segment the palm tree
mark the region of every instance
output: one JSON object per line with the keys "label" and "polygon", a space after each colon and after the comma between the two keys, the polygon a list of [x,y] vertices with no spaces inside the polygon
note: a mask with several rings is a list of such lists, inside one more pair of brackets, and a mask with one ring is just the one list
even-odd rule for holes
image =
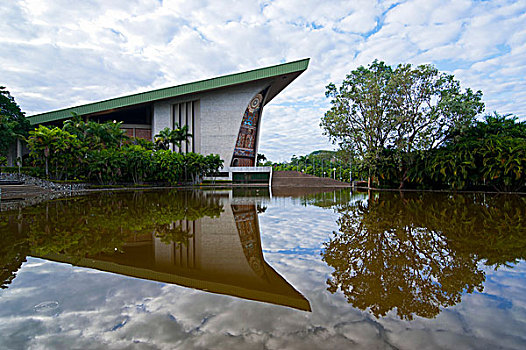
{"label": "palm tree", "polygon": [[169,148],[169,144],[173,142],[173,131],[166,127],[159,132],[159,134],[155,135],[154,140],[155,144],[158,149],[164,150],[168,150]]}
{"label": "palm tree", "polygon": [[189,125],[185,125],[181,127],[176,123],[175,122],[175,127],[171,134],[171,142],[175,144],[178,147],[179,153],[182,153],[182,144],[183,142],[187,143],[189,138],[194,136],[193,135],[189,133],[188,126]]}
{"label": "palm tree", "polygon": [[267,159],[265,155],[260,153],[258,153],[257,156],[257,160],[256,162],[258,166],[263,164],[263,163],[268,160]]}

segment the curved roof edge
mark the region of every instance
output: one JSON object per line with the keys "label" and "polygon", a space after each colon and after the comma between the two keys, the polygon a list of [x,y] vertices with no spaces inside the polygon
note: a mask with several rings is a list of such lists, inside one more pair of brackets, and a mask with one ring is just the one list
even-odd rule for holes
{"label": "curved roof edge", "polygon": [[265,262],[265,266],[279,282],[283,286],[288,287],[284,293],[281,288],[275,291],[255,289],[248,284],[244,285],[231,284],[227,282],[220,282],[206,279],[206,278],[191,275],[187,276],[167,272],[157,271],[145,268],[129,266],[107,261],[88,258],[74,258],[64,255],[51,253],[43,256],[31,255],[35,257],[57,262],[66,263],[79,267],[85,267],[98,270],[137,278],[174,284],[190,288],[202,290],[207,292],[233,296],[251,300],[265,302],[290,307],[301,310],[311,312],[310,302],[273,269]]}
{"label": "curved roof edge", "polygon": [[292,73],[300,73],[307,70],[310,58],[300,60],[291,62],[222,76],[155,90],[114,98],[73,107],[66,108],[30,116],[28,118],[32,125],[42,123],[55,121],[71,117],[72,112],[81,115],[96,113],[111,109],[120,108],[184,95],[194,93],[230,86]]}

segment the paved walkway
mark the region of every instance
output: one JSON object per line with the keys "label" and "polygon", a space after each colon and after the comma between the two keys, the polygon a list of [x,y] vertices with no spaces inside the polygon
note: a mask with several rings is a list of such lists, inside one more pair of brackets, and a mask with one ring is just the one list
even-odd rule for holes
{"label": "paved walkway", "polygon": [[44,194],[51,193],[51,191],[34,185],[23,185],[25,184],[18,185],[4,184],[0,183],[1,196],[0,199],[2,201],[23,200],[27,198],[32,198]]}
{"label": "paved walkway", "polygon": [[310,175],[295,171],[280,171],[272,173],[272,188],[279,187],[292,187],[315,188],[334,188],[351,187],[351,184],[349,183],[338,181],[331,178],[323,178]]}

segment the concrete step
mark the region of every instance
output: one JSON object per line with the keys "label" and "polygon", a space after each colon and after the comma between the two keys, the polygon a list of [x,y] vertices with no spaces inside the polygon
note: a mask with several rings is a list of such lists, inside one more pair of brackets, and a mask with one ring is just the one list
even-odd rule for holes
{"label": "concrete step", "polygon": [[21,181],[5,180],[0,180],[0,186],[5,185],[23,185],[24,183],[25,182]]}
{"label": "concrete step", "polygon": [[25,198],[29,198],[37,196],[46,193],[50,192],[50,190],[44,189],[40,187],[33,185],[6,185],[0,184],[1,196],[1,200],[5,200]]}

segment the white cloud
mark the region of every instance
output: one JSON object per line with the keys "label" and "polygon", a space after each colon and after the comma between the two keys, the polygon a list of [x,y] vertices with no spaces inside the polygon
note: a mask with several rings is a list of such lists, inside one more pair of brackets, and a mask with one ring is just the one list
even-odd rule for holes
{"label": "white cloud", "polygon": [[109,1],[95,0],[72,3],[68,1],[20,0],[0,4],[1,23],[0,52],[1,84],[7,86],[24,110],[29,114],[192,81],[307,57],[311,57],[310,68],[268,106],[261,135],[261,148],[271,160],[285,160],[295,153],[307,153],[320,147],[331,148],[317,125],[328,105],[323,93],[328,82],[340,82],[350,70],[378,58],[390,64],[407,63],[430,63],[456,75],[466,87],[483,90],[488,109],[526,117],[525,89],[526,1],[505,0],[486,2],[471,0],[440,1],[418,0],[396,1],[298,1],[283,0],[223,1],[157,0]]}

